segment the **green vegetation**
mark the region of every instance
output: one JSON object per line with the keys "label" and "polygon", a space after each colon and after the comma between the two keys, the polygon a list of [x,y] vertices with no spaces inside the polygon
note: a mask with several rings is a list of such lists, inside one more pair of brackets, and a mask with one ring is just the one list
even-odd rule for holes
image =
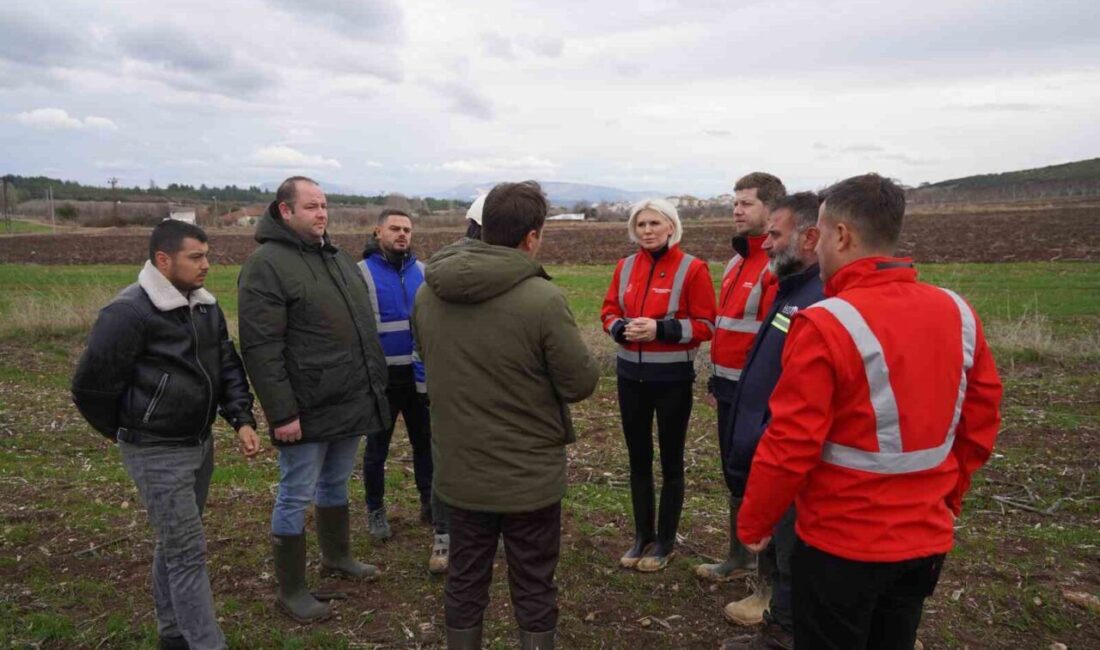
{"label": "green vegetation", "polygon": [[8,226],[0,225],[0,234],[15,234],[38,233],[46,233],[53,232],[51,226],[38,222],[15,219],[13,219]]}
{"label": "green vegetation", "polygon": [[[1100,479],[1094,466],[1100,444],[1100,264],[1088,263],[921,265],[922,278],[959,290],[982,314],[1006,385],[1003,432],[993,459],[976,477],[958,528],[958,540],[935,595],[929,602],[920,635],[926,647],[1049,647],[1055,640],[1072,647],[1093,647],[1099,639],[1095,615],[1065,601],[1062,590],[1096,592]],[[0,647],[154,648],[156,635],[147,575],[152,546],[139,500],[111,445],[90,431],[71,406],[66,387],[82,341],[99,307],[136,276],[138,266],[45,266],[0,264],[0,482],[6,497],[0,504]],[[579,442],[569,448],[570,490],[564,503],[562,556],[558,574],[561,606],[560,647],[712,648],[735,631],[721,621],[720,606],[747,593],[744,581],[718,586],[701,585],[691,574],[694,563],[721,553],[725,543],[725,491],[718,466],[714,411],[697,399],[685,454],[687,490],[680,554],[667,571],[649,577],[616,569],[615,561],[631,537],[627,461],[619,427],[614,378],[604,376],[595,396],[573,409]],[[220,423],[215,431],[218,457],[205,524],[217,611],[232,648],[440,647],[443,626],[442,581],[425,573],[431,532],[417,523],[417,503],[407,439],[397,432],[387,471],[387,496],[396,538],[378,545],[365,535],[360,474],[352,475],[353,543],[358,554],[383,568],[382,580],[368,585],[340,583],[350,598],[338,604],[338,617],[320,626],[298,627],[271,610],[273,583],[267,533],[278,468],[271,446],[253,460],[235,454],[233,434]],[[597,321],[611,266],[549,267],[567,296],[590,345],[603,352],[611,348]],[[486,620],[488,647],[515,647],[504,556],[500,556]],[[235,322],[237,267],[214,267],[207,283]]]}
{"label": "green vegetation", "polygon": [[932,184],[925,184],[920,187],[953,187],[961,190],[1027,183],[1058,181],[1100,181],[1100,158],[1085,160],[1031,169],[1008,172],[978,175],[942,181]]}

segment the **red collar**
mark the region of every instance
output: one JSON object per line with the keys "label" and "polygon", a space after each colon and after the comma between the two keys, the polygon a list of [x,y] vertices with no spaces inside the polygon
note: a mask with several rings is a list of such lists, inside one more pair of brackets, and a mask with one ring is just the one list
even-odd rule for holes
{"label": "red collar", "polygon": [[825,283],[824,296],[831,297],[851,288],[874,286],[895,282],[916,282],[917,272],[913,265],[911,258],[899,258],[879,256],[858,259],[837,270]]}

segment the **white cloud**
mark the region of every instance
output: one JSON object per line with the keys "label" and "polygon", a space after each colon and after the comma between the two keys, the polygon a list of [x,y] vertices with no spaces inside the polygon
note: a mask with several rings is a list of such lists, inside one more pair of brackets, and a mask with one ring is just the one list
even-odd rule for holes
{"label": "white cloud", "polygon": [[530,172],[545,173],[552,172],[558,169],[560,165],[552,161],[532,156],[526,156],[517,158],[488,158],[455,160],[444,163],[440,166],[441,170],[466,174],[482,174],[508,172]]}
{"label": "white cloud", "polygon": [[250,161],[257,167],[277,169],[340,169],[341,165],[338,160],[304,153],[291,147],[283,145],[274,145],[261,148],[252,154]]}
{"label": "white cloud", "polygon": [[84,129],[117,131],[118,127],[113,121],[107,118],[96,116],[88,116],[82,120],[69,115],[65,110],[57,108],[41,108],[16,114],[15,119],[20,123],[29,127],[44,130],[79,130]]}

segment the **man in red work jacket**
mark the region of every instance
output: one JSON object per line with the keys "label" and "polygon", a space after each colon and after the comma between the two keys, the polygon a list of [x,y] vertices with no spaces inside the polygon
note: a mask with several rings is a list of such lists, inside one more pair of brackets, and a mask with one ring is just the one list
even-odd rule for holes
{"label": "man in red work jacket", "polygon": [[888,179],[870,173],[843,181],[825,191],[818,222],[820,237],[817,249],[827,299],[797,313],[792,320],[783,357],[784,371],[769,403],[773,418],[756,451],[738,523],[738,536],[751,549],[763,549],[775,525],[793,500],[797,507],[797,539],[792,560],[795,647],[805,648],[913,648],[925,598],[933,592],[945,555],[953,546],[953,525],[974,472],[989,459],[999,426],[1002,386],[975,311],[961,298],[948,290],[917,282],[911,260],[893,257],[905,208],[904,191]]}
{"label": "man in red work jacket", "polygon": [[[709,402],[717,411],[719,444],[722,458],[729,456],[732,410],[737,384],[757,332],[773,301],[777,284],[767,271],[768,257],[763,247],[766,238],[766,223],[777,202],[786,196],[786,190],[779,178],[765,172],[753,172],[739,179],[735,185],[733,257],[726,266],[720,287],[716,329],[711,346],[711,355],[714,371],[708,382]],[[696,567],[697,576],[708,580],[729,581],[756,572],[756,557],[739,544],[736,535],[736,520],[743,493],[743,482],[726,473],[723,461],[723,473],[729,491],[729,549],[724,561],[714,564],[703,564]]]}

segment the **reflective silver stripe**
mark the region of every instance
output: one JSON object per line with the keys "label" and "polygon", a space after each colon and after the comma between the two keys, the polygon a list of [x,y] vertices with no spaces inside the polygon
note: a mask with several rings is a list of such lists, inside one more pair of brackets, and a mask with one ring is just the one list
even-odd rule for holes
{"label": "reflective silver stripe", "polygon": [[409,354],[407,355],[402,355],[386,356],[385,358],[387,365],[405,365],[412,364],[414,360],[413,355]]}
{"label": "reflective silver stripe", "polygon": [[425,272],[426,268],[425,264],[421,261],[417,260],[415,264],[422,274]]}
{"label": "reflective silver stripe", "polygon": [[681,351],[654,351],[656,352],[642,351],[640,354],[641,359],[639,360],[639,352],[627,350],[620,347],[616,356],[624,360],[636,363],[677,363],[690,362],[694,361],[696,354],[696,349]]}
{"label": "reflective silver stripe", "polygon": [[426,382],[421,382],[417,381],[415,384],[415,388],[416,392],[421,393],[427,393],[427,386]]}
{"label": "reflective silver stripe", "polygon": [[709,320],[705,319],[696,319],[705,325],[709,330],[712,335],[715,331],[715,324]]}
{"label": "reflective silver stripe", "polygon": [[633,266],[638,254],[633,254],[625,258],[619,278],[619,290],[618,295],[620,307],[625,315],[627,312],[627,308],[625,304],[625,296],[630,282]]}
{"label": "reflective silver stripe", "polygon": [[739,381],[742,371],[741,369],[732,368],[714,364],[714,375],[718,377],[733,381]]}
{"label": "reflective silver stripe", "polygon": [[830,312],[847,331],[862,358],[869,388],[870,397],[876,420],[876,434],[879,451],[869,451],[831,442],[824,443],[822,461],[852,469],[883,474],[913,473],[934,468],[944,462],[952,448],[966,390],[966,374],[972,366],[976,341],[976,324],[972,313],[964,301],[952,292],[944,290],[955,302],[961,317],[961,342],[963,359],[959,389],[952,421],[943,443],[933,448],[903,452],[896,400],[889,381],[889,372],[881,345],[860,314],[850,303],[838,298],[831,298],[814,305]]}
{"label": "reflective silver stripe", "polygon": [[686,276],[691,264],[695,260],[694,256],[684,254],[675,274],[669,298],[667,314],[666,318],[670,319],[674,318],[676,313],[679,309],[680,301]]}
{"label": "reflective silver stripe", "polygon": [[679,319],[681,330],[681,336],[680,343],[690,343],[693,337],[693,332],[692,321],[689,319]]}
{"label": "reflective silver stripe", "polygon": [[409,320],[398,320],[396,321],[389,321],[378,324],[378,333],[386,333],[408,331],[412,328]]}
{"label": "reflective silver stripe", "polygon": [[745,309],[743,315],[743,319],[748,320],[756,320],[758,316],[763,292],[763,281],[767,269],[766,265],[759,275],[747,299]]}
{"label": "reflective silver stripe", "polygon": [[380,329],[381,324],[379,307],[376,286],[372,276],[367,265],[367,260],[365,259],[360,261],[358,265],[362,275],[367,285],[369,297],[376,325]]}
{"label": "reflective silver stripe", "polygon": [[737,262],[742,258],[740,254],[735,254],[730,260],[727,264],[723,272],[723,279],[729,274]]}
{"label": "reflective silver stripe", "polygon": [[760,328],[762,322],[752,319],[740,319],[722,316],[717,319],[717,328],[728,331],[755,334]]}

